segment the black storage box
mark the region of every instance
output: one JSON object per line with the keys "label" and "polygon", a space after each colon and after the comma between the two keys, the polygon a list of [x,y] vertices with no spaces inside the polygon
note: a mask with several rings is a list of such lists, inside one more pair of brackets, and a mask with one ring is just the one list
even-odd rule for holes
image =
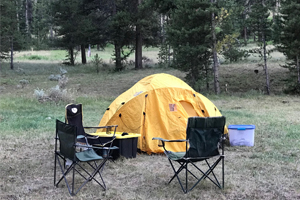
{"label": "black storage box", "polygon": [[125,157],[126,158],[134,158],[136,157],[137,149],[137,144],[138,138],[136,137],[132,137],[134,138],[117,139],[115,139],[114,144],[115,142],[115,146],[119,147],[119,149],[114,151],[119,151],[118,154]]}
{"label": "black storage box", "polygon": [[[120,155],[125,157],[126,158],[136,158],[137,148],[138,137],[131,137],[129,138],[120,139],[116,138],[113,142],[113,146],[116,146],[120,149],[113,150],[112,155],[114,160],[120,157]],[[106,142],[111,140],[113,138],[109,137],[99,137],[98,140],[99,143],[106,143]],[[102,156],[101,153],[103,151],[99,150],[97,153]],[[96,141],[95,143],[97,143]]]}

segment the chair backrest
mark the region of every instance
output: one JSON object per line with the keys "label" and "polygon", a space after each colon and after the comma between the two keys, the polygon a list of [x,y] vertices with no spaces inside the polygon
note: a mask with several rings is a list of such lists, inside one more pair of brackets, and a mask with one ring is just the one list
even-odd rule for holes
{"label": "chair backrest", "polygon": [[186,155],[188,157],[208,157],[212,156],[219,155],[219,150],[218,145],[221,140],[222,135],[224,132],[225,122],[226,120],[224,116],[219,117],[205,117],[207,118],[199,117],[192,117],[188,118],[187,131],[187,140],[189,140],[189,144],[190,146],[188,151]]}
{"label": "chair backrest", "polygon": [[68,104],[66,107],[66,123],[72,125],[76,126],[77,128],[77,135],[81,135],[85,136],[86,135],[83,127],[83,119],[82,108],[82,104]]}
{"label": "chair backrest", "polygon": [[74,160],[76,151],[74,146],[76,142],[76,133],[77,129],[76,126],[75,126],[68,124],[65,123],[58,120],[56,120],[56,132],[60,145],[60,154],[67,158],[71,160]]}

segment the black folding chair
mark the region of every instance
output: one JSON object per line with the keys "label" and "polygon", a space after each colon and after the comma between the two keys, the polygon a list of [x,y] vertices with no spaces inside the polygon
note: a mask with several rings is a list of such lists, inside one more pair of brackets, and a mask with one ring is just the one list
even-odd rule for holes
{"label": "black folding chair", "polygon": [[[65,120],[67,124],[69,124],[73,125],[77,127],[77,135],[78,133],[77,142],[79,142],[87,145],[91,145],[103,147],[107,147],[111,149],[114,148],[116,149],[116,147],[113,147],[113,142],[110,141],[115,139],[115,135],[118,125],[103,126],[99,127],[100,126],[92,127],[84,127],[83,124],[83,117],[82,104],[68,104],[66,107],[66,113]],[[86,130],[90,129],[94,130],[97,129],[101,129],[105,131],[105,132],[109,132],[113,134],[111,138],[103,138],[96,136],[89,135],[86,131]],[[106,155],[107,151],[107,150],[103,151]],[[103,150],[98,150],[97,153],[98,153]]]}
{"label": "black folding chair", "polygon": [[[59,183],[64,179],[69,191],[70,195],[76,195],[84,185],[93,180],[101,186],[106,191],[106,186],[104,181],[100,170],[102,169],[107,161],[111,157],[107,156],[108,157],[99,156],[93,149],[102,149],[105,147],[96,147],[89,145],[81,145],[77,143],[77,138],[78,130],[76,126],[72,125],[56,120],[56,132],[55,143],[54,184],[58,188]],[[76,191],[75,188],[75,173],[81,175],[79,176],[83,178],[80,185]],[[62,174],[57,182],[57,163],[59,166]],[[70,165],[66,165],[67,158],[72,162]],[[81,151],[75,151],[79,148],[84,148],[87,150]],[[68,175],[72,172],[71,178]],[[81,164],[83,163],[87,163],[87,165]],[[71,179],[71,184],[69,183]],[[110,151],[110,149],[107,150]]]}
{"label": "black folding chair", "polygon": [[[224,144],[225,136],[224,138],[225,117],[210,117],[206,118],[198,117],[192,117],[188,118],[188,121],[186,135],[186,139],[174,140],[169,140],[161,138],[153,138],[153,140],[159,140],[159,146],[163,147],[166,155],[174,172],[174,176],[170,179],[169,184],[176,177],[184,193],[191,191],[199,182],[205,179],[209,180],[221,189],[224,188]],[[182,152],[173,152],[167,150],[165,144],[167,142],[186,142],[186,151]],[[217,176],[214,170],[220,162],[222,164],[221,175]],[[206,170],[200,169],[204,166],[198,166],[197,163],[203,161],[206,163]],[[189,175],[195,178],[192,184],[189,184]],[[179,168],[175,169],[174,162],[179,164]],[[179,176],[181,172],[185,172],[184,175]],[[202,175],[197,177],[196,172]],[[222,181],[220,184],[219,180],[221,176]],[[193,167],[191,169],[187,166]],[[221,149],[221,154],[219,150],[219,149]]]}

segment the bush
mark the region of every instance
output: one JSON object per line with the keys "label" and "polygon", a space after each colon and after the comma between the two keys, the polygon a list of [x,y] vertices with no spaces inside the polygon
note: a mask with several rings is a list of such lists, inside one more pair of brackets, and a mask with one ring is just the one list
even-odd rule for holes
{"label": "bush", "polygon": [[67,91],[65,89],[61,89],[58,84],[57,86],[52,88],[49,90],[49,94],[47,98],[48,100],[56,102],[63,101],[68,101],[69,99],[67,95]]}
{"label": "bush", "polygon": [[98,74],[102,65],[102,68],[104,63],[103,59],[98,56],[98,55],[97,53],[94,57],[92,62],[94,63],[96,70],[96,71]]}
{"label": "bush", "polygon": [[43,89],[40,89],[38,88],[34,90],[34,95],[39,101],[43,99],[45,97],[45,93]]}
{"label": "bush", "polygon": [[58,85],[57,86],[49,89],[48,95],[41,89],[37,89],[34,91],[34,95],[38,100],[39,102],[52,101],[56,102],[56,103],[60,101],[68,101],[70,100],[69,96],[71,95],[67,95],[67,90],[65,89],[67,85],[68,81],[68,77],[65,75],[67,72],[67,71],[61,68],[60,69],[61,74],[59,75],[50,75],[49,80],[53,80],[58,81]]}
{"label": "bush", "polygon": [[229,48],[229,49],[223,52],[224,57],[225,59],[230,61],[231,62],[236,62],[243,59],[244,58],[248,57],[249,55],[248,56],[248,51],[239,49],[237,48]]}
{"label": "bush", "polygon": [[300,95],[300,84],[298,83],[294,83],[296,84],[290,84],[284,91],[284,93],[294,95]]}
{"label": "bush", "polygon": [[27,59],[32,60],[47,60],[49,59],[45,56],[35,55],[32,55],[28,56],[23,56]]}

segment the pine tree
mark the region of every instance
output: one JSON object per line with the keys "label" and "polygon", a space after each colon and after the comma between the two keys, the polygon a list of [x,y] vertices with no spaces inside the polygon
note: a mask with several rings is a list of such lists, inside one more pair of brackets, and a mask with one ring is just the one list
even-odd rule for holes
{"label": "pine tree", "polygon": [[85,64],[86,62],[85,52],[85,48],[88,44],[89,39],[92,34],[95,30],[91,19],[89,16],[89,12],[85,9],[87,4],[82,0],[67,0],[63,1],[57,1],[53,2],[54,22],[55,22],[57,35],[60,37],[58,45],[64,47],[68,52],[68,56],[69,64],[74,65],[75,63],[76,55],[75,51],[76,47],[80,46],[81,53],[82,59],[82,63]]}
{"label": "pine tree", "polygon": [[267,59],[268,55],[267,48],[267,41],[272,39],[271,38],[271,28],[272,22],[269,18],[270,15],[269,10],[269,5],[267,1],[265,0],[255,0],[252,6],[251,7],[251,13],[250,11],[248,22],[249,26],[254,33],[254,35],[258,37],[257,43],[259,47],[254,53],[259,53],[259,54],[263,59],[263,68],[265,73],[266,85],[266,91],[269,96],[270,92],[270,83],[269,72],[267,64]]}
{"label": "pine tree", "polygon": [[160,40],[159,51],[158,55],[159,65],[164,66],[170,67],[171,63],[171,58],[172,54],[170,45],[167,39],[166,28],[169,24],[170,20],[170,14],[176,9],[177,9],[176,5],[176,1],[172,0],[163,0],[165,1],[157,0],[149,0],[150,5],[160,14]]}
{"label": "pine tree", "polygon": [[113,0],[112,16],[110,20],[109,27],[108,25],[110,35],[110,39],[115,48],[114,55],[115,62],[116,64],[115,71],[122,71],[125,67],[124,62],[130,55],[130,54],[134,52],[134,46],[133,44],[135,40],[135,27],[133,21],[133,17],[135,9],[136,8],[132,1],[120,0],[121,1]]}
{"label": "pine tree", "polygon": [[6,59],[10,58],[10,68],[14,70],[14,62],[13,60],[14,50],[18,50],[22,49],[24,42],[22,34],[19,26],[20,22],[18,18],[18,1],[4,0],[2,0],[0,4],[0,62],[2,59]]}
{"label": "pine tree", "polygon": [[196,0],[187,0],[185,1],[178,1],[175,9],[170,16],[170,24],[167,29],[167,38],[173,50],[173,55],[174,61],[173,66],[178,69],[187,73],[186,76],[187,81],[191,86],[199,91],[204,82],[208,87],[208,82],[211,76],[212,72],[210,64],[212,41],[211,32],[212,34],[211,23],[211,5],[210,1]]}
{"label": "pine tree", "polygon": [[137,10],[135,13],[134,19],[134,23],[136,28],[135,35],[136,35],[135,52],[136,56],[135,57],[135,69],[139,69],[143,68],[142,63],[142,46],[148,47],[151,46],[157,46],[159,42],[159,35],[158,35],[160,27],[159,26],[159,18],[157,14],[154,10],[149,0],[137,0]]}
{"label": "pine tree", "polygon": [[286,57],[288,61],[286,65],[291,71],[292,75],[296,74],[297,80],[294,85],[295,92],[300,93],[300,36],[300,0],[282,0],[281,3],[280,14],[278,20],[279,22],[277,34],[279,35],[277,42],[280,43],[276,46],[278,46],[279,51],[283,52]]}
{"label": "pine tree", "polygon": [[50,4],[49,0],[40,0],[36,1],[33,1],[32,24],[31,28],[31,32],[34,37],[30,40],[32,40],[32,44],[31,45],[35,48],[39,50],[48,48],[50,44],[50,37],[48,36],[51,25],[50,5]]}

